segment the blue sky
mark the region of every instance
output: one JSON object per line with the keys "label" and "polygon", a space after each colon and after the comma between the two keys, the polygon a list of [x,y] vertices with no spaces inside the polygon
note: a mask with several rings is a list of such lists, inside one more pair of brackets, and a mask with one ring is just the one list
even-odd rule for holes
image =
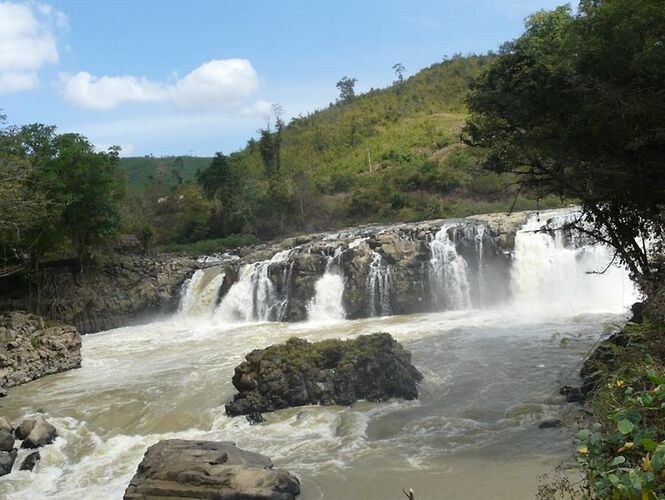
{"label": "blue sky", "polygon": [[264,125],[273,103],[280,103],[287,118],[325,106],[336,98],[335,82],[345,75],[358,78],[357,91],[388,85],[393,79],[392,65],[401,61],[410,75],[449,54],[494,51],[504,41],[520,35],[526,15],[542,8],[549,9],[566,2],[547,0],[424,0],[288,1],[166,0],[55,0],[43,3],[0,0],[0,106],[11,124],[39,122],[57,125],[61,131],[75,131],[87,136],[96,146],[122,145],[125,155],[212,154],[219,149],[227,153],[239,148]]}

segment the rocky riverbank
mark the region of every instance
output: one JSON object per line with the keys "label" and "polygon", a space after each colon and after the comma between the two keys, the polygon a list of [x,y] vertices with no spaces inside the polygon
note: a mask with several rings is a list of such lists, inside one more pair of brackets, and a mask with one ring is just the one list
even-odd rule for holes
{"label": "rocky riverbank", "polygon": [[46,375],[60,372],[81,366],[81,338],[75,327],[52,322],[46,322],[39,316],[23,312],[13,312],[0,315],[0,388],[11,387],[22,384]]}
{"label": "rocky riverbank", "polygon": [[29,291],[28,285],[19,281],[0,280],[0,310],[26,310],[37,312],[46,318],[74,325],[83,334],[124,326],[158,314],[172,311],[177,308],[182,282],[198,267],[195,257],[167,256],[156,258],[148,258],[133,256],[117,256],[81,274],[76,267],[64,263],[44,267],[40,285],[39,299]]}

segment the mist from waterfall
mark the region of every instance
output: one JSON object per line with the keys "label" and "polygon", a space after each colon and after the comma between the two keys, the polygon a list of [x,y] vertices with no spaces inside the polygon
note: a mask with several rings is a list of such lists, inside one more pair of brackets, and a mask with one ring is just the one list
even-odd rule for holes
{"label": "mist from waterfall", "polygon": [[582,238],[573,230],[564,230],[565,223],[574,219],[575,215],[568,212],[555,212],[549,225],[536,214],[532,215],[522,229],[516,234],[514,256],[511,272],[511,290],[514,304],[532,312],[543,311],[575,313],[584,312],[619,312],[639,299],[636,290],[629,278],[627,271],[617,265],[611,265],[613,253],[607,246],[590,242],[587,238]]}

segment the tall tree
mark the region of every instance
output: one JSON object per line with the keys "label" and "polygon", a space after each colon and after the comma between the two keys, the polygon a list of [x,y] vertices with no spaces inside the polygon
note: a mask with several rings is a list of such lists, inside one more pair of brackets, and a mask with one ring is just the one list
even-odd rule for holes
{"label": "tall tree", "polygon": [[394,83],[402,83],[404,80],[404,75],[406,71],[406,70],[405,66],[401,63],[396,63],[392,68],[395,74],[396,79]]}
{"label": "tall tree", "polygon": [[484,149],[486,169],[515,174],[522,186],[537,190],[541,195],[552,194],[580,200],[585,218],[575,227],[610,245],[641,283],[649,283],[664,270],[659,259],[655,259],[647,244],[649,240],[662,247],[665,228],[663,213],[665,192],[665,0],[583,0],[574,15],[568,6],[548,12],[538,12],[528,19],[525,32],[520,38],[503,46],[498,58],[471,91],[468,100],[471,115],[464,132],[466,143]]}
{"label": "tall tree", "polygon": [[343,102],[349,101],[355,97],[355,85],[358,80],[355,78],[350,78],[345,76],[336,83],[336,86],[339,90],[339,94],[338,101]]}

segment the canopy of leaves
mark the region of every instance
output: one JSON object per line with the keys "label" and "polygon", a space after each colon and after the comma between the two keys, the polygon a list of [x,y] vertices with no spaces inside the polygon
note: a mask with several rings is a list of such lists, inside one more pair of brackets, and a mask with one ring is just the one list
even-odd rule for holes
{"label": "canopy of leaves", "polygon": [[552,194],[581,200],[588,220],[593,224],[593,234],[614,247],[636,277],[647,278],[655,272],[653,260],[649,260],[645,240],[662,241],[663,230],[662,206],[665,196],[665,0],[584,0],[574,15],[568,6],[549,12],[538,12],[528,19],[524,35],[503,47],[501,53],[470,92],[468,103],[472,114],[465,128],[465,141],[484,150],[484,167],[496,172],[518,174],[523,186],[538,190],[541,195]]}

